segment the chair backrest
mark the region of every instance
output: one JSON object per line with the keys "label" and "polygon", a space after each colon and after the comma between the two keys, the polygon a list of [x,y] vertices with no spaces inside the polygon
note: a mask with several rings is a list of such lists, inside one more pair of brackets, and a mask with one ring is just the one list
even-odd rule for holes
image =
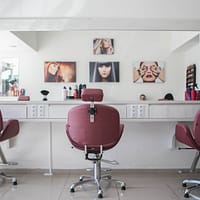
{"label": "chair backrest", "polygon": [[0,111],[0,131],[4,130],[3,129],[3,120],[1,110]]}
{"label": "chair backrest", "polygon": [[200,145],[200,110],[198,110],[195,115],[192,129],[192,133],[194,138],[196,142],[196,143]]}
{"label": "chair backrest", "polygon": [[66,127],[66,132],[73,146],[79,149],[84,150],[85,145],[90,149],[94,151],[101,145],[103,146],[103,150],[109,149],[115,146],[118,142],[121,136],[123,129],[122,125],[120,125],[120,121],[119,112],[114,108],[109,106],[98,104],[95,105],[96,112],[95,119],[93,123],[90,122],[90,117],[88,111],[91,105],[87,104],[83,104],[75,107],[71,109],[68,113],[68,121]]}
{"label": "chair backrest", "polygon": [[97,101],[102,101],[103,99],[103,90],[101,89],[87,88],[88,89],[84,89],[81,95],[81,99],[84,101],[92,101],[90,102]]}

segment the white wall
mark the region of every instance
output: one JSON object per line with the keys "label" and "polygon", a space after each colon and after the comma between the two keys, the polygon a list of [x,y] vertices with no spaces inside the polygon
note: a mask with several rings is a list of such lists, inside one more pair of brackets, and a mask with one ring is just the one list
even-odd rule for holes
{"label": "white wall", "polygon": [[200,88],[200,63],[199,54],[200,50],[199,39],[199,35],[197,35],[189,41],[185,43],[182,47],[180,47],[179,51],[183,52],[183,56],[185,72],[187,67],[188,66],[192,64],[196,64],[196,79],[198,87],[199,90]]}
{"label": "white wall", "polygon": [[[105,99],[114,100],[138,100],[139,93],[146,93],[148,100],[156,100],[164,96],[165,93],[172,92],[177,100],[183,100],[185,87],[185,68],[186,64],[198,61],[199,45],[192,46],[191,49],[170,52],[170,34],[166,32],[140,32],[116,31],[110,32],[80,31],[72,32],[44,32],[38,33],[38,53],[28,48],[23,52],[1,52],[1,56],[18,56],[20,60],[20,87],[26,88],[27,94],[31,96],[31,100],[40,100],[41,96],[39,90],[46,89],[50,90],[49,100],[59,100],[61,96],[61,88],[66,84],[60,83],[44,83],[43,78],[43,69],[44,61],[50,60],[77,61],[77,83],[86,83],[88,87],[99,87],[103,88],[105,95]],[[180,151],[171,149],[171,145],[176,122],[145,123],[139,122],[132,123],[126,121],[124,134],[118,145],[112,150],[105,152],[105,158],[118,160],[121,164],[117,168],[185,168],[189,168],[195,151]],[[15,146],[9,150],[5,148],[9,159],[18,161],[21,168],[48,168],[49,164],[49,123],[21,123],[21,131],[15,142]],[[58,122],[52,124],[53,134],[53,168],[84,168],[90,165],[84,158],[84,154],[75,149],[71,149],[71,146],[65,134],[65,123]],[[133,84],[132,77],[133,63],[138,60],[159,60],[166,61],[166,82],[162,84]],[[120,61],[120,83],[88,83],[89,76],[88,67],[89,61],[105,61],[103,60]],[[110,37],[115,39],[115,54],[110,56],[97,56],[92,54],[92,40],[97,37]]]}
{"label": "white wall", "polygon": [[[117,160],[120,165],[113,166],[103,163],[103,166],[122,169],[172,169],[189,168],[192,162],[195,152],[194,150],[180,150],[174,149],[172,143],[175,126],[176,122],[133,122],[135,123],[127,122],[123,122],[125,126],[125,129],[122,137],[117,146],[110,150],[104,152],[104,159],[113,160]],[[37,122],[33,123],[20,123],[20,133],[14,141],[14,146],[8,149],[6,145],[3,146],[8,160],[18,162],[18,168],[34,168],[49,169],[50,164],[49,133],[49,122],[43,123]],[[52,165],[53,169],[78,169],[90,167],[92,163],[84,159],[84,152],[78,150],[72,147],[65,133],[65,122],[54,122],[52,125]]]}
{"label": "white wall", "polygon": [[190,42],[190,40],[191,40],[197,36],[198,36],[199,32],[183,31],[179,32],[181,31],[174,31],[169,33],[171,33],[171,51],[173,51],[177,49],[175,48],[179,48],[186,43]]}
{"label": "white wall", "polygon": [[[39,51],[37,52],[27,48],[26,51],[16,53],[20,60],[20,87],[26,88],[28,96],[29,94],[32,100],[40,100],[41,96],[39,91],[42,89],[46,89],[50,90],[49,100],[58,99],[61,97],[61,88],[65,85],[69,86],[75,84],[51,83],[44,83],[43,79],[44,61],[77,61],[77,84],[82,83],[86,83],[88,87],[100,87],[104,89],[106,100],[137,100],[140,93],[146,93],[148,100],[156,100],[164,96],[165,93],[172,92],[177,100],[182,100],[184,96],[184,88],[185,74],[183,61],[181,53],[177,52],[174,53],[170,52],[170,34],[167,32],[146,32],[134,31],[130,32],[126,31],[119,32],[115,31],[110,32],[80,31],[68,31],[64,32],[44,32],[38,33],[38,45]],[[137,84],[133,83],[133,66],[134,62],[140,60],[151,60],[166,61],[166,82],[162,84]],[[89,61],[120,61],[120,83],[89,83]],[[92,48],[92,42],[95,37],[109,37],[114,38],[115,44],[115,55],[93,55]],[[177,74],[179,77],[179,81],[177,81]],[[2,56],[6,53],[2,52]]]}

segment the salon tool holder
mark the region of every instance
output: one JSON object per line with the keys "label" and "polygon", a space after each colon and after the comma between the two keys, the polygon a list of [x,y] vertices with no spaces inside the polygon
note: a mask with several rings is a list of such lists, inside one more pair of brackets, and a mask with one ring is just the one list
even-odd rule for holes
{"label": "salon tool holder", "polygon": [[185,96],[185,100],[199,100],[199,91],[195,89],[197,89],[198,88],[196,80],[196,66],[194,63],[193,65],[189,65],[187,68],[186,73],[186,87]]}
{"label": "salon tool holder", "polygon": [[48,93],[49,95],[49,91],[47,90],[42,90],[39,92],[43,95],[43,99],[41,100],[45,101],[49,100],[47,98]]}

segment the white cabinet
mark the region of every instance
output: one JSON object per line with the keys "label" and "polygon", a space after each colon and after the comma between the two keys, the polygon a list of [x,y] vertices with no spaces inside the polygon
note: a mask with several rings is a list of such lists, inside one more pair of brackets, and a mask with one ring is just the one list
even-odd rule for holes
{"label": "white cabinet", "polygon": [[55,119],[67,119],[67,117],[68,111],[73,107],[78,105],[68,105],[70,104],[62,105],[54,104],[50,104],[49,107],[49,118],[52,119],[52,118]]}
{"label": "white cabinet", "polygon": [[149,118],[149,111],[148,109],[149,105],[147,104],[130,104],[132,105],[127,105],[127,118],[130,119],[145,119]]}
{"label": "white cabinet", "polygon": [[28,115],[28,118],[33,119],[48,118],[48,105],[39,104],[35,104],[33,105],[28,105],[27,107],[28,113],[27,111]]}
{"label": "white cabinet", "polygon": [[[106,103],[104,104],[109,105],[115,108],[119,111],[121,119],[131,121],[192,121],[196,112],[200,109],[200,102],[179,102],[175,101],[165,102],[156,102],[144,101],[146,102],[124,103]],[[62,102],[24,102],[23,104],[19,102],[18,103],[14,102],[10,103],[0,102],[0,108],[5,119],[12,118],[21,119],[21,121],[26,120],[35,120],[40,119],[52,121],[62,121],[67,119],[68,111],[75,106],[80,105],[80,102],[76,103],[72,103],[66,102],[66,105]]]}
{"label": "white cabinet", "polygon": [[191,120],[193,119],[195,114],[198,109],[200,109],[200,105],[196,104],[176,104],[160,105],[156,104],[158,105],[150,105],[149,108],[149,115],[150,119],[176,119]]}
{"label": "white cabinet", "polygon": [[119,105],[121,104],[117,105],[119,104],[115,105],[109,105],[117,109],[120,115],[121,120],[122,119],[126,119],[127,114],[126,109],[126,104],[124,105]]}
{"label": "white cabinet", "polygon": [[0,108],[0,109],[2,113],[4,119],[9,119],[13,118],[20,119],[25,119],[27,117],[26,114],[26,105],[2,105],[1,103]]}

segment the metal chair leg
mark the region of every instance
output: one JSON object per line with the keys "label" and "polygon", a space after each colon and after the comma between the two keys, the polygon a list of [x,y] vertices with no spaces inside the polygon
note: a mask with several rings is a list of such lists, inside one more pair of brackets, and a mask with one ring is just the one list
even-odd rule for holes
{"label": "metal chair leg", "polygon": [[97,160],[93,161],[93,176],[86,176],[84,175],[80,176],[79,181],[75,183],[72,184],[70,188],[70,192],[75,192],[75,188],[78,186],[82,185],[86,183],[93,182],[97,187],[97,197],[99,198],[103,198],[103,191],[101,185],[102,180],[106,180],[110,181],[115,182],[121,185],[121,190],[125,190],[126,189],[126,185],[123,181],[112,179],[112,176],[109,174],[103,174],[102,176],[101,161],[102,160]]}
{"label": "metal chair leg", "polygon": [[[0,164],[0,166],[16,165],[18,164],[15,162],[7,162],[7,161],[1,147],[0,145],[0,157],[2,161]],[[0,173],[0,178],[4,179],[2,180],[7,180],[12,182],[13,185],[17,185],[17,179],[15,177],[6,175],[5,173],[1,172]]]}
{"label": "metal chair leg", "polygon": [[193,161],[190,169],[190,172],[195,172],[197,164],[199,160],[200,156],[200,151],[197,151],[196,153]]}
{"label": "metal chair leg", "polygon": [[[190,172],[192,173],[196,171],[196,167],[198,163],[200,156],[200,151],[196,151],[195,155],[190,168],[189,171]],[[178,173],[181,173],[188,172],[188,170],[179,170]]]}

